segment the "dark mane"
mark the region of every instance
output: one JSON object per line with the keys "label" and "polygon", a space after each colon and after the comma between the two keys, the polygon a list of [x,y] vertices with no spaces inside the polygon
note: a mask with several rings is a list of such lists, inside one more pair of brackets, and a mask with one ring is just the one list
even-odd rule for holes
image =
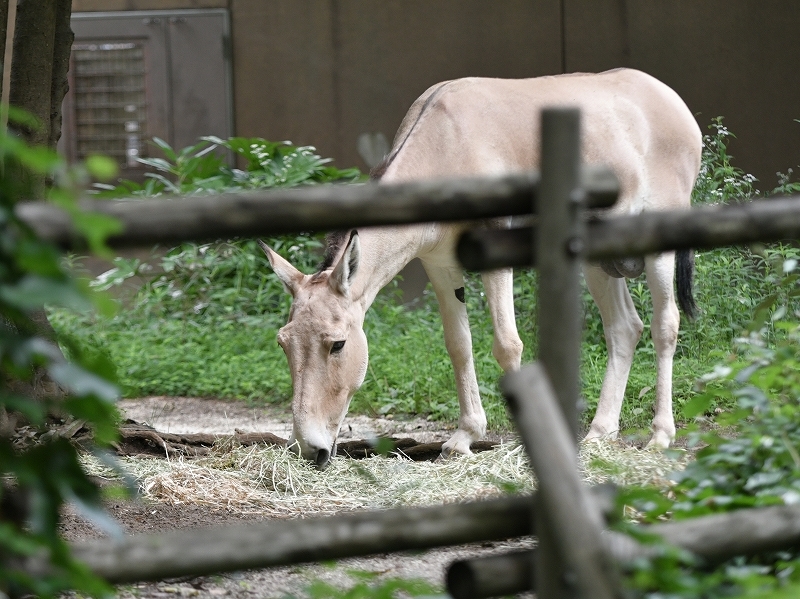
{"label": "dark mane", "polygon": [[333,266],[335,261],[350,238],[352,233],[352,230],[341,230],[331,232],[326,236],[324,257],[322,261],[318,267],[317,274],[321,273]]}
{"label": "dark mane", "polygon": [[381,179],[388,168],[403,148],[425,113],[429,106],[433,104],[445,87],[452,83],[450,80],[441,84],[427,97],[417,113],[413,123],[408,128],[402,140],[398,143],[396,138],[394,146],[389,155],[385,156],[383,160],[371,169],[369,176],[371,181],[377,181]]}
{"label": "dark mane", "polygon": [[376,165],[370,170],[369,177],[371,181],[376,181],[380,180],[386,171],[391,162],[391,158],[387,154],[381,162]]}

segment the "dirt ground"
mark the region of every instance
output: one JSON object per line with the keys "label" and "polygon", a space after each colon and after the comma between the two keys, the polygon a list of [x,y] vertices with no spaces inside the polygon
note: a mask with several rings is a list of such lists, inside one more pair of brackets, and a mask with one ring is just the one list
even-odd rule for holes
{"label": "dirt ground", "polygon": [[[344,560],[336,566],[313,564],[119,586],[118,597],[126,598],[156,599],[174,597],[227,597],[241,599],[305,596],[305,590],[311,581],[320,580],[345,588],[356,581],[346,573],[350,569],[375,573],[378,578],[421,578],[444,590],[446,568],[455,560],[529,547],[532,541],[525,539],[496,543],[487,543],[420,552],[382,555]],[[162,432],[181,433],[199,433],[270,432],[287,439],[291,429],[291,417],[288,410],[267,406],[252,407],[240,402],[227,402],[207,399],[150,397],[141,399],[121,401],[120,407],[128,418],[150,425]],[[134,534],[260,520],[265,517],[194,505],[177,506],[140,500],[111,502],[107,508],[127,533]],[[446,440],[451,433],[441,423],[418,419],[404,421],[356,416],[347,416],[341,435],[343,439],[367,439],[382,435],[409,437],[425,443]],[[64,516],[63,533],[67,539],[75,541],[100,537],[101,532],[69,510]],[[511,435],[494,433],[490,440],[508,440]]]}

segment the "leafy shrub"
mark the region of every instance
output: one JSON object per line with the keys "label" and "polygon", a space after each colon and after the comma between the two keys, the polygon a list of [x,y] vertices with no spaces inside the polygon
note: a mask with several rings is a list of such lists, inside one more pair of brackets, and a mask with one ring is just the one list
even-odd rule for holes
{"label": "leafy shrub", "polygon": [[[270,142],[260,138],[233,137],[226,140],[209,136],[192,146],[176,151],[160,138],[154,138],[153,142],[164,154],[166,158],[145,158],[138,161],[155,170],[146,174],[147,179],[144,184],[126,180],[115,186],[98,185],[98,196],[106,197],[155,196],[163,193],[186,195],[278,187],[290,187],[308,183],[351,182],[361,180],[363,175],[355,168],[340,170],[329,165],[331,159],[322,158],[314,153],[315,148],[310,146],[296,147],[287,142]],[[229,167],[223,150],[228,150],[246,162],[245,170]]]}
{"label": "leafy shrub", "polygon": [[[753,318],[734,341],[729,351],[717,353],[720,363],[698,381],[698,393],[683,406],[683,416],[691,421],[680,434],[686,435],[690,446],[699,447],[692,462],[683,471],[672,474],[674,484],[666,495],[657,489],[626,489],[621,496],[623,502],[637,509],[642,520],[655,521],[665,518],[681,519],[751,507],[778,504],[798,504],[800,500],[800,315],[796,249],[778,247],[766,254],[764,260],[772,293],[752,308]],[[639,560],[630,579],[631,584],[649,597],[663,597],[665,593],[675,597],[790,596],[800,590],[800,555],[796,550],[733,559],[710,570],[684,553],[662,548],[660,555],[652,560]]]}
{"label": "leafy shrub", "polygon": [[713,118],[709,128],[713,132],[703,136],[703,147],[700,172],[693,191],[692,198],[693,203],[698,204],[731,203],[750,199],[758,193],[753,185],[758,180],[753,176],[732,165],[732,157],[728,153],[728,138],[735,137],[723,124],[723,116]]}
{"label": "leafy shrub", "polygon": [[[84,421],[92,428],[97,446],[107,446],[115,439],[117,414],[113,403],[119,394],[108,362],[74,348],[72,361],[66,361],[55,343],[33,320],[42,313],[44,303],[76,310],[104,304],[93,301],[86,287],[68,276],[61,267],[59,253],[53,246],[38,239],[15,213],[16,201],[31,196],[25,182],[34,179],[25,174],[45,175],[56,181],[48,197],[73,215],[76,227],[97,247],[115,225],[102,217],[78,212],[71,188],[87,179],[86,169],[67,170],[55,153],[43,148],[26,146],[21,140],[0,130],[0,341],[0,414],[4,430],[0,436],[0,557],[0,596],[33,593],[46,598],[70,588],[99,596],[111,590],[71,557],[66,542],[59,536],[57,528],[63,504],[70,501],[97,523],[105,521],[100,511],[100,491],[79,466],[77,448],[56,434],[45,434],[51,413]],[[20,566],[33,556],[44,559],[48,572],[34,577]],[[38,439],[35,443],[24,442],[14,434],[23,423],[31,427]],[[107,161],[97,158],[87,163],[95,176],[107,170]],[[12,517],[11,506],[18,506],[17,518]],[[21,118],[13,109],[12,117]]]}

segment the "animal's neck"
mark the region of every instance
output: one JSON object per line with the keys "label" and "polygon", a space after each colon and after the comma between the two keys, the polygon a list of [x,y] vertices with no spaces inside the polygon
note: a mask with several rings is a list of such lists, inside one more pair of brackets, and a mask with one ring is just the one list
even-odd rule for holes
{"label": "animal's neck", "polygon": [[360,302],[366,312],[380,290],[389,283],[396,274],[409,262],[419,254],[424,242],[425,235],[424,226],[383,227],[358,230],[361,249],[361,257],[355,282],[351,291],[354,301]]}

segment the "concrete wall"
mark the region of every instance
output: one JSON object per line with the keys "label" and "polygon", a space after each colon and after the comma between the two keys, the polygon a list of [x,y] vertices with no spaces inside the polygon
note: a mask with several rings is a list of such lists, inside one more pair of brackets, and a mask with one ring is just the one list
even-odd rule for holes
{"label": "concrete wall", "polygon": [[355,148],[360,133],[383,132],[390,140],[407,108],[429,85],[442,80],[469,75],[524,77],[571,71],[596,71],[619,66],[638,67],[665,81],[682,95],[704,129],[713,116],[724,115],[729,128],[739,136],[731,148],[736,164],[763,180],[764,188],[775,184],[775,172],[800,164],[800,114],[800,55],[792,39],[800,23],[800,4],[794,0],[777,0],[767,3],[750,0],[675,0],[655,2],[644,0],[349,0],[74,0],[74,10],[108,10],[227,7],[231,12],[236,134],[288,140],[317,146],[322,154],[334,157],[338,166],[364,165]]}

